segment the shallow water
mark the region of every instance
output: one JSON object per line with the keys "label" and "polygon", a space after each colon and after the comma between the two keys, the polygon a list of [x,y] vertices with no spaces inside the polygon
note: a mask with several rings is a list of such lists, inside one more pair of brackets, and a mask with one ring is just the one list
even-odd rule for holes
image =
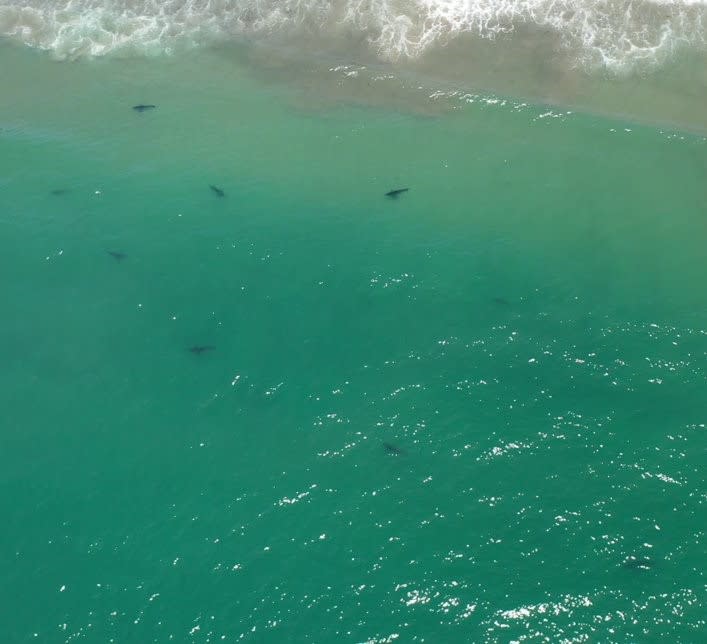
{"label": "shallow water", "polygon": [[[474,101],[438,117],[379,107],[307,107],[284,86],[266,82],[225,51],[194,51],[187,57],[121,60],[109,58],[60,65],[39,53],[5,46],[0,52],[0,124],[0,212],[4,313],[1,319],[3,429],[0,435],[2,601],[7,641],[393,641],[508,641],[541,636],[564,641],[697,641],[705,626],[705,495],[707,304],[705,253],[707,143],[703,137],[511,101]],[[394,201],[383,193],[403,186],[411,189]],[[158,106],[141,114],[130,107],[141,102]],[[190,346],[216,347],[196,356]]]}
{"label": "shallow water", "polygon": [[474,97],[512,99],[628,119],[707,134],[707,3],[703,0],[624,0],[617,2],[590,0],[227,0],[0,0],[0,38],[44,51],[54,60],[71,61],[105,57],[135,58],[174,55],[187,71],[193,51],[218,47],[227,60],[238,58],[267,81],[286,82],[306,107],[340,102],[382,106],[425,114],[438,113]]}

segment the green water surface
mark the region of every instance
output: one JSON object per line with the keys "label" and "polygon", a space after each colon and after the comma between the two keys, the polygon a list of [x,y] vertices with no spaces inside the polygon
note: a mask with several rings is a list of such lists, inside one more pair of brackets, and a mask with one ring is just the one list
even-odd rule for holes
{"label": "green water surface", "polygon": [[[221,51],[172,58],[55,63],[42,54],[3,46],[0,51],[0,274],[2,289],[0,397],[0,627],[3,642],[319,642],[704,641],[706,619],[707,291],[707,142],[701,137],[531,106],[475,103],[434,118],[377,107],[297,108],[284,89],[255,80],[244,66]],[[401,186],[411,190],[394,200],[383,194]],[[155,103],[153,111],[135,113],[136,103]],[[198,355],[187,350],[198,345],[215,347]]]}

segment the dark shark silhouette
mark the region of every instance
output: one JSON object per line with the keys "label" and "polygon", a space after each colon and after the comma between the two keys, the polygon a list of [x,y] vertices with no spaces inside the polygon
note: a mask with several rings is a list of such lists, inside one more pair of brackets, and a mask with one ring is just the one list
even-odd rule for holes
{"label": "dark shark silhouette", "polygon": [[118,251],[107,251],[108,254],[113,257],[116,261],[120,262],[124,260],[127,256],[125,253]]}
{"label": "dark shark silhouette", "polygon": [[401,188],[397,189],[391,190],[385,193],[385,196],[390,198],[392,199],[396,199],[402,194],[410,190],[408,189],[410,188]]}
{"label": "dark shark silhouette", "polygon": [[651,570],[654,564],[653,560],[649,558],[644,556],[640,556],[630,555],[623,560],[622,565],[624,568],[634,570]]}
{"label": "dark shark silhouette", "polygon": [[188,348],[189,352],[195,355],[200,355],[207,352],[215,350],[216,348],[215,346],[207,345],[195,345]]}
{"label": "dark shark silhouette", "polygon": [[384,442],[383,447],[388,454],[397,456],[401,456],[407,454],[404,450],[388,442]]}
{"label": "dark shark silhouette", "polygon": [[132,107],[132,109],[136,111],[141,113],[146,111],[149,110],[154,109],[158,106],[151,104],[140,104]]}
{"label": "dark shark silhouette", "polygon": [[219,197],[225,197],[225,192],[220,188],[214,185],[209,185],[210,189]]}

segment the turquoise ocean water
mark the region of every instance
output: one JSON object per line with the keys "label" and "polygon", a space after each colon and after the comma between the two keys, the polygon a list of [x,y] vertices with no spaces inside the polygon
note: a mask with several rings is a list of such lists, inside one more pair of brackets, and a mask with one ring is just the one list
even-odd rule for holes
{"label": "turquoise ocean water", "polygon": [[[699,133],[502,99],[466,101],[443,113],[322,101],[261,77],[230,49],[206,49],[172,57],[91,59],[65,63],[6,42],[0,48],[0,275],[2,279],[0,482],[0,626],[3,642],[409,642],[704,642],[707,617],[705,457],[707,453],[707,140]],[[139,102],[158,105],[142,114],[130,109]],[[410,191],[393,200],[384,193],[404,186]]]}

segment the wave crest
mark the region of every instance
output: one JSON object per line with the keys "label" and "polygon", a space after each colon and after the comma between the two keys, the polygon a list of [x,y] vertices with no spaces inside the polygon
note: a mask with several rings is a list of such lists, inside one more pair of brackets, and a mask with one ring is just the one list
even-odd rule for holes
{"label": "wave crest", "polygon": [[534,28],[552,35],[580,66],[621,72],[662,63],[680,47],[704,48],[707,6],[704,0],[279,0],[0,0],[0,33],[34,47],[50,50],[59,59],[104,55],[110,52],[157,53],[171,52],[175,47],[193,46],[236,37],[268,37],[305,35],[310,39],[366,41],[382,59],[416,58],[433,49],[465,36],[485,39],[510,38],[517,29]]}

